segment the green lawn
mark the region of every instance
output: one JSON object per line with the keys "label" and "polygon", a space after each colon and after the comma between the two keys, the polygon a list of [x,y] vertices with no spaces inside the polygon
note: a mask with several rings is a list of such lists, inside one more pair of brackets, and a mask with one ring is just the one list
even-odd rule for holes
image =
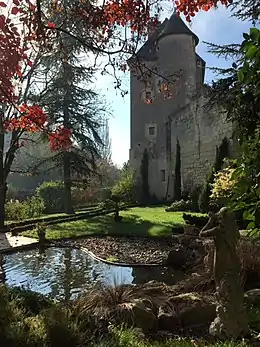
{"label": "green lawn", "polygon": [[[182,217],[182,212],[165,212],[165,207],[152,207],[140,208],[136,207],[120,213],[123,217],[123,221],[119,223],[114,222],[112,215],[93,217],[89,219],[62,223],[57,225],[49,226],[46,235],[47,239],[55,239],[75,237],[79,236],[110,235],[125,235],[148,236],[165,236],[171,234],[171,230],[173,226],[180,226],[184,224],[184,221]],[[23,233],[24,236],[37,237],[36,231],[28,231]]]}

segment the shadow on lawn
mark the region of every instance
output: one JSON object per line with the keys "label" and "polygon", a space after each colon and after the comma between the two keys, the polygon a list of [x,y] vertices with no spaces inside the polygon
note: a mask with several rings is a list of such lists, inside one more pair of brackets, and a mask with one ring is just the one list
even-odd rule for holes
{"label": "shadow on lawn", "polygon": [[118,236],[140,236],[144,237],[159,236],[166,236],[171,234],[171,230],[173,226],[177,226],[173,222],[171,226],[169,223],[153,223],[134,215],[123,216],[123,220],[120,222],[115,222],[112,215],[104,215],[106,216],[95,217],[90,219],[84,220],[77,222],[67,223],[56,225],[50,228],[50,232],[58,232],[62,236],[63,233],[65,238],[68,232],[71,236],[79,236],[94,235],[101,236],[105,235]]}

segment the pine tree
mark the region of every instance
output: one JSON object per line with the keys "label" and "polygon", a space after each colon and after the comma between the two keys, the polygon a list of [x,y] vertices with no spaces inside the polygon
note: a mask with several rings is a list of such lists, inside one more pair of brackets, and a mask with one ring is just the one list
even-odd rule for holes
{"label": "pine tree", "polygon": [[142,159],[141,163],[140,170],[142,185],[142,202],[146,204],[148,203],[150,198],[149,185],[149,155],[147,149],[145,148]]}
{"label": "pine tree", "polygon": [[[95,160],[100,157],[101,151],[104,147],[101,136],[101,131],[107,119],[106,106],[97,93],[87,86],[92,82],[93,74],[93,70],[83,64],[83,59],[87,59],[87,54],[83,49],[81,43],[70,35],[61,32],[57,40],[57,50],[49,55],[41,59],[41,69],[40,74],[51,75],[50,83],[44,88],[38,96],[38,99],[47,112],[55,127],[59,126],[72,130],[72,147],[68,150],[57,152],[48,160],[52,160],[56,166],[62,167],[65,195],[65,213],[74,213],[71,196],[71,189],[73,180],[79,180],[95,170]],[[68,31],[72,30],[78,23],[66,23]],[[74,0],[74,6],[77,6],[77,0]],[[54,22],[58,22],[58,18],[53,18]],[[68,5],[73,6],[71,0]],[[38,165],[43,164],[42,160]]]}

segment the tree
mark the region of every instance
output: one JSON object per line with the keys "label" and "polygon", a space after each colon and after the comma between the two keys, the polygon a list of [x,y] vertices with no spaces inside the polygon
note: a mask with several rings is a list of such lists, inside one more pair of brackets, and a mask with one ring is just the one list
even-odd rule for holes
{"label": "tree", "polygon": [[177,139],[176,152],[176,158],[175,167],[174,186],[174,199],[175,201],[179,201],[181,198],[181,150],[180,145],[178,140]]}
{"label": "tree", "polygon": [[148,203],[150,198],[149,185],[149,154],[147,149],[145,148],[142,159],[140,169],[141,179],[142,195],[142,199],[141,197],[142,202],[147,204]]}
{"label": "tree", "polygon": [[[63,51],[54,53],[42,60],[45,69],[52,72],[52,79],[39,98],[39,102],[46,110],[52,122],[55,127],[63,127],[72,131],[71,139],[73,143],[69,150],[65,151],[58,151],[55,155],[47,159],[53,161],[56,166],[62,167],[64,186],[65,213],[74,213],[71,196],[71,189],[73,182],[73,178],[79,180],[90,172],[95,169],[95,162],[101,155],[100,151],[105,148],[100,135],[103,125],[106,121],[106,106],[97,93],[90,89],[87,84],[91,82],[92,72],[91,74],[89,67],[84,66],[81,62],[82,45],[76,40],[66,34],[62,34],[56,42],[63,47]],[[68,23],[68,27],[72,24]]]}

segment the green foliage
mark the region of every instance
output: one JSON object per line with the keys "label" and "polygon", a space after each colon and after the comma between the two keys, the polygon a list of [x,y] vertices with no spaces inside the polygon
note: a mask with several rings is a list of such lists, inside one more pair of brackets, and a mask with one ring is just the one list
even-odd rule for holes
{"label": "green foliage", "polygon": [[[125,205],[125,202],[115,201],[117,197],[114,197],[112,195],[111,199],[107,199],[100,203],[99,206],[101,208],[104,210],[116,210],[123,209]],[[112,199],[114,198],[114,200]]]}
{"label": "green foliage", "polygon": [[247,137],[254,134],[255,130],[260,124],[259,114],[260,96],[259,90],[260,88],[259,81],[260,67],[260,36],[258,28],[251,28],[249,33],[243,33],[244,40],[241,45],[235,45],[233,44],[222,47],[215,45],[210,45],[210,51],[220,56],[231,56],[235,62],[229,69],[219,69],[224,77],[213,83],[210,93],[210,99],[213,104],[222,105],[225,109],[228,118],[234,122],[238,127],[239,133]]}
{"label": "green foliage", "polygon": [[111,326],[109,330],[110,332],[110,339],[100,341],[92,347],[198,347],[196,346],[205,347],[250,347],[251,344],[244,341],[240,342],[233,342],[231,341],[210,343],[202,339],[193,339],[175,336],[174,339],[169,339],[157,341],[148,340],[140,329],[125,329],[122,327],[115,327]]}
{"label": "green foliage", "polygon": [[60,212],[64,211],[64,188],[63,183],[58,181],[54,182],[55,181],[51,181],[49,182],[45,182],[40,186],[36,189],[36,195],[42,198],[44,202],[45,208],[45,213],[51,213]]}
{"label": "green foliage", "polygon": [[181,201],[176,201],[171,204],[171,206],[165,209],[166,212],[170,212],[187,211],[191,211],[192,205],[191,201],[189,200],[179,200]]}
{"label": "green foliage", "polygon": [[134,203],[137,201],[136,182],[134,175],[134,173],[129,167],[125,166],[122,170],[119,181],[117,183],[112,189],[112,194],[113,200],[122,201],[126,203]]}
{"label": "green foliage", "polygon": [[260,206],[259,202],[260,192],[259,182],[260,162],[260,157],[259,153],[260,147],[259,143],[260,137],[259,133],[260,123],[259,113],[260,105],[260,30],[256,28],[251,28],[249,33],[244,35],[244,40],[241,45],[239,50],[240,58],[233,66],[232,74],[234,82],[228,92],[233,97],[226,101],[230,103],[229,115],[236,121],[239,126],[241,134],[240,142],[241,144],[241,153],[236,163],[236,166],[231,178],[234,184],[232,188],[232,195],[230,198],[230,207],[236,211],[243,211],[243,219],[248,222],[248,228],[253,233],[258,232],[260,225]]}
{"label": "green foliage", "polygon": [[176,152],[176,158],[175,167],[174,186],[174,200],[176,201],[180,200],[181,196],[181,151],[179,142],[177,139]]}
{"label": "green foliage", "polygon": [[227,139],[228,138],[224,138],[221,143],[219,147],[216,148],[216,156],[214,165],[211,169],[209,173],[207,178],[206,183],[202,189],[201,193],[199,197],[199,207],[200,211],[204,213],[209,211],[211,209],[210,205],[211,201],[210,195],[211,196],[212,185],[214,181],[215,174],[221,170],[225,157],[226,159],[229,155],[229,143]]}
{"label": "green foliage", "polygon": [[5,208],[6,218],[8,220],[13,220],[13,221],[39,217],[44,213],[45,207],[44,201],[41,197],[37,196],[32,196],[31,198],[27,198],[27,200],[22,202],[20,202],[17,200],[11,200],[5,204]]}
{"label": "green foliage", "polygon": [[6,295],[8,301],[16,300],[17,303],[22,306],[27,313],[34,314],[39,314],[41,310],[44,310],[49,308],[53,306],[54,302],[50,299],[42,294],[34,292],[31,291],[21,287],[16,287],[12,288],[5,286],[4,291]]}
{"label": "green foliage", "polygon": [[142,193],[141,202],[146,203],[147,203],[150,201],[149,182],[149,175],[148,177],[149,171],[149,157],[147,149],[145,148],[142,159],[140,169],[141,179]]}
{"label": "green foliage", "polygon": [[260,307],[254,306],[253,305],[249,307],[248,312],[249,319],[250,323],[251,328],[259,332],[260,330]]}
{"label": "green foliage", "polygon": [[232,196],[234,187],[236,183],[236,182],[232,177],[233,174],[235,170],[235,168],[231,166],[229,166],[216,173],[215,176],[214,181],[212,185],[212,189],[211,193],[210,198],[220,206],[224,206],[228,204]]}
{"label": "green foliage", "polygon": [[249,222],[248,228],[253,233],[257,232],[260,227],[260,187],[259,183],[260,161],[260,135],[258,134],[254,139],[244,142],[242,146],[242,152],[241,157],[238,158],[236,162],[236,167],[231,178],[235,183],[232,191],[232,195],[230,203],[230,206],[233,210],[238,211],[243,210],[243,219]]}
{"label": "green foliage", "polygon": [[[43,299],[41,295],[20,289],[13,289],[0,285],[0,324],[1,328],[0,341],[1,346],[15,347],[19,346],[24,347],[56,347],[60,345],[64,347],[76,347],[88,345],[95,336],[99,335],[99,325],[93,318],[86,314],[82,315],[77,314],[73,306],[71,308],[65,305],[58,305]],[[37,305],[36,300],[40,300]]]}

